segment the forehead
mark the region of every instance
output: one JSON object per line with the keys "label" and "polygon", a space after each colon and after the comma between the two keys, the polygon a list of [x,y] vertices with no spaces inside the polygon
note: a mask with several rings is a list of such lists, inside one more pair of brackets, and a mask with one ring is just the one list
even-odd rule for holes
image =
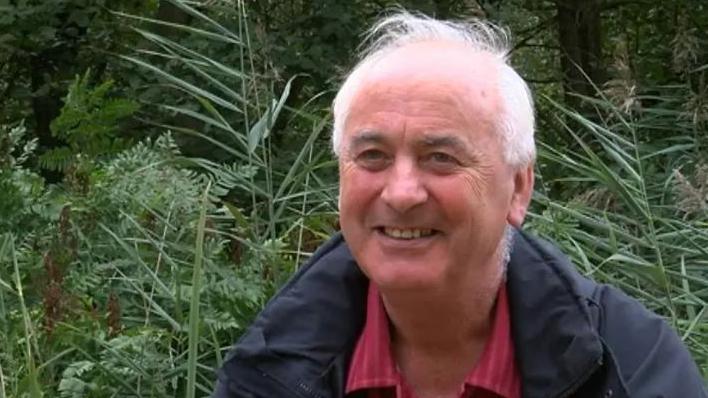
{"label": "forehead", "polygon": [[400,48],[366,66],[359,86],[353,96],[345,124],[345,133],[363,129],[376,129],[376,124],[384,123],[390,126],[396,122],[413,124],[419,129],[440,132],[448,130],[459,130],[463,124],[485,130],[491,128],[501,111],[498,86],[498,62],[489,54],[472,52],[456,44],[421,43]]}
{"label": "forehead", "polygon": [[368,67],[366,71],[367,80],[373,81],[400,78],[418,80],[426,78],[435,78],[441,82],[448,82],[463,85],[468,89],[479,88],[477,89],[490,88],[496,83],[499,66],[499,62],[495,56],[487,52],[473,50],[463,44],[427,41],[403,46],[392,51],[373,61]]}

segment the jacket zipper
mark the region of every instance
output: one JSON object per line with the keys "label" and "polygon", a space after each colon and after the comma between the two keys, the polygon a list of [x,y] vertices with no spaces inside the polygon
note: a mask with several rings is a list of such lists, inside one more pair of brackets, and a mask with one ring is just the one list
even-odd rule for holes
{"label": "jacket zipper", "polygon": [[568,398],[578,390],[584,383],[588,381],[593,374],[603,365],[603,361],[602,356],[593,362],[593,366],[581,377],[575,380],[567,389],[556,396],[556,398]]}

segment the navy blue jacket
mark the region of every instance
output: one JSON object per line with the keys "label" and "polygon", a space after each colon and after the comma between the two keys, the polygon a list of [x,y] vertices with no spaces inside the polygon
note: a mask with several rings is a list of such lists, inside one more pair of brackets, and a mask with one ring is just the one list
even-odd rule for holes
{"label": "navy blue jacket", "polygon": [[[707,398],[704,382],[687,350],[675,332],[659,317],[615,288],[594,283],[578,274],[566,258],[550,244],[519,231],[516,236],[507,275],[511,322],[517,362],[522,378],[522,397],[527,398],[608,397],[617,398]],[[343,398],[349,361],[364,320],[368,280],[359,270],[341,235],[337,235],[319,249],[269,303],[238,342],[220,371],[214,398]]]}

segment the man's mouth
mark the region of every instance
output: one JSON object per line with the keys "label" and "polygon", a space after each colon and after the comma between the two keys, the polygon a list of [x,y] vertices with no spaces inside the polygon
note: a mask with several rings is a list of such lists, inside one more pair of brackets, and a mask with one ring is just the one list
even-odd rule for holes
{"label": "man's mouth", "polygon": [[382,227],[378,230],[388,237],[396,239],[407,240],[417,239],[431,236],[436,232],[432,229],[420,228],[402,228]]}

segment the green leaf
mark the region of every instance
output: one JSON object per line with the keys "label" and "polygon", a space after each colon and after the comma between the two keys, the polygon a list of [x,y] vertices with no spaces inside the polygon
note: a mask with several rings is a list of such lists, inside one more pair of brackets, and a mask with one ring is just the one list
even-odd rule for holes
{"label": "green leaf", "polygon": [[248,134],[248,147],[249,153],[253,153],[260,142],[268,137],[272,128],[276,121],[290,93],[291,84],[295,77],[292,77],[287,83],[278,101],[273,99],[270,105],[259,119],[250,130]]}
{"label": "green leaf", "polygon": [[234,218],[239,226],[243,228],[249,228],[249,222],[247,219],[237,207],[229,202],[223,201],[224,206],[226,207],[229,212]]}
{"label": "green leaf", "polygon": [[209,193],[211,182],[209,182],[205,190],[202,198],[201,207],[197,229],[197,235],[195,247],[195,253],[190,300],[188,348],[187,371],[187,381],[186,398],[194,398],[196,393],[196,376],[198,361],[198,354],[199,332],[201,320],[199,315],[200,311],[200,302],[202,278],[202,266],[204,251],[204,244],[206,221],[206,213],[209,201]]}

